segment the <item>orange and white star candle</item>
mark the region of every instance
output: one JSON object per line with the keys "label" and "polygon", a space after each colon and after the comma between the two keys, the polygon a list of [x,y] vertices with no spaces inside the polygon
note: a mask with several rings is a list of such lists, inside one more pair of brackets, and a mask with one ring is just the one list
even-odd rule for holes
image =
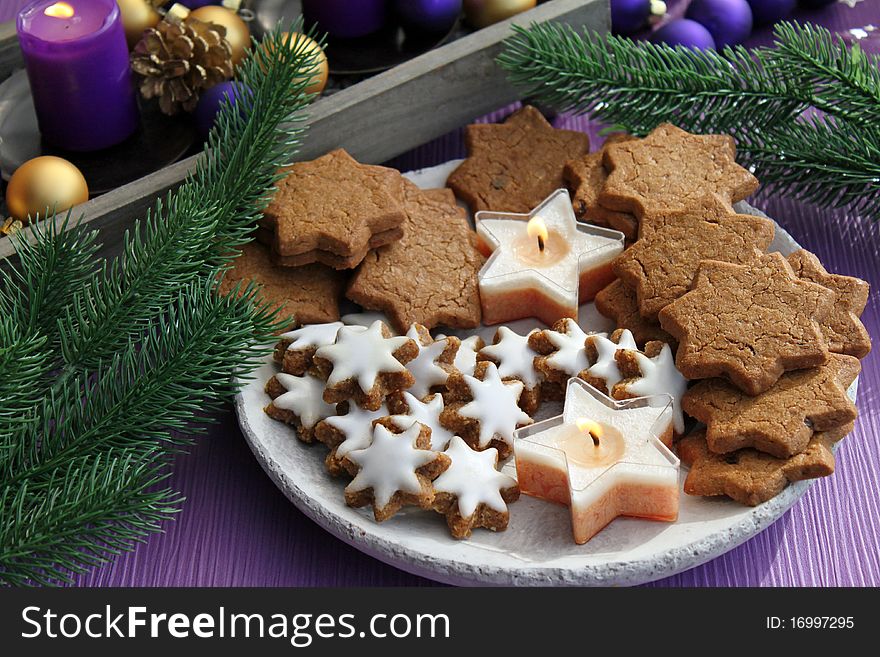
{"label": "orange and white star candle", "polygon": [[484,324],[496,324],[527,317],[536,317],[548,325],[563,317],[577,318],[579,304],[591,301],[598,291],[614,280],[610,264],[624,249],[624,236],[620,232],[577,222],[567,190],[561,189],[556,191],[529,214],[477,212],[476,227],[479,249],[490,258],[479,273],[479,283]]}
{"label": "orange and white star candle", "polygon": [[671,522],[677,519],[679,507],[679,460],[663,443],[671,439],[674,423],[672,398],[664,394],[621,401],[613,400],[580,379],[571,378],[567,386],[563,415],[517,430],[514,434],[514,447],[518,480],[522,493],[570,507],[573,534],[576,544],[585,543],[619,515]]}

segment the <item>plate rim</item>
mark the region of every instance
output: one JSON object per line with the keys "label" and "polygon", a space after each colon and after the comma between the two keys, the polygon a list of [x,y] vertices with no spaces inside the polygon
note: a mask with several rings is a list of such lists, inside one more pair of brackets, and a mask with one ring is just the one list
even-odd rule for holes
{"label": "plate rim", "polygon": [[[418,552],[367,529],[380,526],[364,516],[363,526],[334,512],[320,500],[310,497],[279,464],[266,453],[268,447],[248,420],[244,389],[252,380],[238,381],[242,387],[235,397],[234,405],[239,426],[258,462],[273,482],[298,509],[328,533],[366,554],[398,569],[445,584],[471,586],[478,585],[501,586],[582,586],[637,585],[668,577],[701,565],[736,548],[756,536],[783,516],[815,483],[815,479],[791,483],[776,497],[748,510],[737,522],[716,532],[641,558],[608,560],[598,564],[585,564],[580,567],[535,564],[502,568],[488,565],[476,565],[436,554]],[[434,166],[407,172],[405,176],[416,176],[426,171],[448,169],[462,160],[451,160]],[[766,214],[744,202],[735,205],[738,211],[769,218]],[[799,245],[785,230],[774,221],[777,230]],[[858,377],[848,393],[854,399]],[[265,366],[273,357],[269,354],[261,367]],[[663,554],[662,566],[658,554]],[[835,453],[841,443],[834,445]]]}
{"label": "plate rim", "polygon": [[[657,569],[655,557],[627,560],[618,560],[577,568],[540,565],[504,568],[481,568],[439,555],[425,555],[366,531],[350,520],[335,513],[307,494],[274,460],[264,457],[259,434],[248,422],[243,393],[238,393],[234,404],[239,426],[258,462],[273,482],[298,509],[327,532],[360,551],[398,569],[445,584],[461,586],[478,585],[503,586],[582,586],[637,585],[668,577],[701,565],[745,543],[775,522],[799,500],[816,480],[807,480],[793,483],[773,499],[753,508],[736,524],[707,538],[701,538],[662,552],[674,566]],[[534,574],[541,571],[541,582],[536,582]]]}

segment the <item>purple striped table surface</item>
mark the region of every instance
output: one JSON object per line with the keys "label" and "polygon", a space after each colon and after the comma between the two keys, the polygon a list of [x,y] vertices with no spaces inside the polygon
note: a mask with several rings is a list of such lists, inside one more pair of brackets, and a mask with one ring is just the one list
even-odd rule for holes
{"label": "purple striped table surface", "polygon": [[[326,533],[292,506],[262,471],[246,445],[230,405],[215,416],[216,422],[189,452],[177,457],[169,484],[187,496],[181,513],[157,535],[114,562],[76,579],[79,586],[417,586],[433,584],[364,555]],[[839,449],[835,476],[818,481],[793,508],[768,529],[741,546],[704,565],[653,583],[648,586],[880,586],[880,492],[876,474],[880,469],[880,387],[876,351],[863,360],[858,399],[860,415],[854,432]],[[751,201],[789,231],[800,244],[816,253],[830,271],[860,277],[872,283],[872,292],[863,319],[871,335],[877,335],[880,324],[878,293],[880,286],[880,226],[845,210],[829,211],[783,198],[758,195]],[[818,22],[840,33],[880,22],[880,0],[843,0],[820,11],[799,11],[796,18]],[[392,164],[404,170],[430,166],[464,154],[460,130],[397,158]],[[583,117],[559,116],[556,126],[595,133],[596,126]],[[0,22],[13,19],[23,0],[1,0]],[[759,30],[746,45],[761,45],[770,42],[768,30]],[[669,2],[672,14],[682,12],[685,2]],[[866,50],[878,51],[872,38],[865,41]]]}

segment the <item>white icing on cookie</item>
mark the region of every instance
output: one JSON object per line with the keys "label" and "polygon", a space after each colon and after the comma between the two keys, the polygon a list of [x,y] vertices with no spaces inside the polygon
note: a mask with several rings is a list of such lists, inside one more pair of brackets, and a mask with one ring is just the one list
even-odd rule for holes
{"label": "white icing on cookie", "polygon": [[324,346],[329,345],[334,343],[339,329],[343,326],[342,322],[331,322],[329,323],[309,324],[292,331],[284,333],[279,338],[291,341],[287,349],[292,351],[314,347],[318,348]]}
{"label": "white icing on cookie", "polygon": [[370,446],[364,449],[353,451],[348,454],[348,459],[360,468],[358,473],[345,489],[350,493],[372,488],[376,508],[386,507],[395,493],[399,491],[419,495],[422,491],[421,484],[415,470],[437,459],[438,452],[415,448],[415,442],[421,431],[421,425],[415,424],[401,434],[394,434],[381,424],[374,427]]}
{"label": "white icing on cookie", "polygon": [[356,326],[360,326],[363,328],[368,328],[376,321],[382,321],[394,335],[398,335],[391,326],[386,316],[382,313],[369,311],[370,312],[350,313],[342,316],[341,320],[345,325]]}
{"label": "white icing on cookie", "polygon": [[385,338],[382,333],[383,322],[377,320],[366,331],[359,327],[345,326],[339,329],[335,343],[317,349],[315,356],[329,360],[333,366],[326,385],[331,387],[349,379],[356,379],[362,391],[367,394],[373,387],[380,373],[406,371],[405,367],[393,355],[396,350],[404,346],[410,339],[405,337],[397,337]]}
{"label": "white icing on cookie", "polygon": [[523,383],[516,381],[503,382],[497,367],[492,363],[488,363],[483,382],[471,376],[464,377],[474,400],[466,404],[458,411],[461,416],[480,421],[480,432],[478,442],[479,448],[485,448],[493,438],[497,438],[513,446],[513,431],[520,425],[532,424],[531,418],[518,407],[518,400],[524,388]]}
{"label": "white icing on cookie", "polygon": [[415,379],[415,384],[408,389],[418,398],[422,398],[429,394],[431,387],[445,384],[449,376],[448,372],[438,365],[436,361],[443,353],[449,344],[446,338],[436,340],[430,344],[423,346],[417,328],[413,324],[405,336],[415,341],[419,348],[419,355],[414,359],[406,364],[406,368],[412,373]]}
{"label": "white icing on cookie", "polygon": [[573,319],[567,318],[565,326],[565,332],[547,331],[545,334],[550,342],[557,350],[547,358],[547,362],[551,367],[558,369],[571,376],[576,376],[590,366],[584,345],[587,335]]}
{"label": "white icing on cookie", "polygon": [[434,394],[427,402],[423,402],[409,392],[404,392],[403,395],[409,410],[406,414],[393,415],[391,419],[398,428],[402,430],[411,427],[416,421],[431,428],[431,448],[440,451],[446,448],[454,434],[440,424],[440,415],[444,409],[444,402],[441,394]]}
{"label": "white icing on cookie", "polygon": [[494,447],[483,451],[477,451],[468,446],[462,438],[454,436],[445,452],[451,458],[451,465],[434,482],[434,490],[458,496],[459,514],[464,518],[470,518],[476,511],[479,504],[483,504],[492,509],[502,513],[508,510],[500,491],[515,486],[517,481],[496,469],[498,453]]}
{"label": "white icing on cookie", "polygon": [[597,360],[588,370],[589,375],[605,381],[609,392],[621,380],[622,376],[617,365],[614,355],[619,349],[639,350],[631,332],[625,329],[621,333],[618,343],[615,343],[602,334],[590,335],[597,353]]}
{"label": "white icing on cookie", "polygon": [[273,405],[280,409],[291,411],[297,416],[301,425],[306,428],[311,428],[323,419],[336,414],[335,405],[328,404],[323,401],[324,381],[310,375],[296,376],[284,373],[277,373],[276,378],[287,391],[272,401]]}
{"label": "white icing on cookie", "polygon": [[625,388],[628,393],[640,396],[648,396],[663,393],[669,394],[673,400],[673,407],[674,429],[676,434],[680,435],[684,433],[684,420],[681,401],[687,389],[688,381],[676,368],[671,348],[664,344],[659,354],[653,359],[637,351],[635,355],[642,377],[626,384]]}
{"label": "white icing on cookie", "polygon": [[498,330],[496,336],[497,340],[496,344],[486,346],[480,351],[481,355],[488,356],[497,362],[499,372],[502,378],[512,377],[523,381],[528,388],[535,388],[540,382],[540,375],[534,367],[534,358],[540,355],[528,346],[528,335],[524,336],[518,334],[503,325]]}
{"label": "white icing on cookie", "polygon": [[473,376],[477,361],[477,353],[481,339],[480,336],[475,335],[462,340],[454,361],[454,365],[462,374],[466,375]]}
{"label": "white icing on cookie", "polygon": [[349,412],[345,415],[329,417],[324,421],[344,435],[345,439],[336,447],[336,456],[340,459],[352,451],[363,449],[369,446],[372,438],[372,424],[374,420],[389,415],[388,407],[383,403],[378,410],[373,411],[365,410],[354,404],[349,404]]}

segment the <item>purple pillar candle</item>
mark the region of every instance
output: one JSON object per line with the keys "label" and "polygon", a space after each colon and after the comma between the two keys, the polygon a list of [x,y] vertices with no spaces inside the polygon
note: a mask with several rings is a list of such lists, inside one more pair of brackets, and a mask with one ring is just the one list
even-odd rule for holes
{"label": "purple pillar candle", "polygon": [[130,70],[128,49],[118,7],[115,0],[36,0],[20,12],[17,21],[17,29],[41,132],[46,141],[59,148],[74,151],[91,151],[103,149],[121,142],[134,133],[139,124],[138,108]]}

